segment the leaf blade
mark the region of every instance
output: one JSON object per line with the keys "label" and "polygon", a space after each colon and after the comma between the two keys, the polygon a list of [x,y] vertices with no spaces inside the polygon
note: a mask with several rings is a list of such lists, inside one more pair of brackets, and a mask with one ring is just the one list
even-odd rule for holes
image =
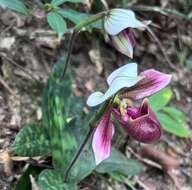
{"label": "leaf blade", "polygon": [[66,22],[63,18],[62,16],[55,12],[51,12],[47,14],[47,21],[50,27],[55,31],[61,36],[67,31],[67,26]]}
{"label": "leaf blade", "polygon": [[41,124],[29,124],[21,129],[17,135],[15,140],[11,146],[11,151],[15,154],[22,156],[31,156],[29,157],[44,155],[50,153],[49,137],[43,125]]}
{"label": "leaf blade", "polygon": [[8,8],[21,13],[25,15],[28,15],[29,14],[28,11],[27,7],[26,7],[22,1],[18,0],[0,0],[0,5],[3,6],[7,7]]}

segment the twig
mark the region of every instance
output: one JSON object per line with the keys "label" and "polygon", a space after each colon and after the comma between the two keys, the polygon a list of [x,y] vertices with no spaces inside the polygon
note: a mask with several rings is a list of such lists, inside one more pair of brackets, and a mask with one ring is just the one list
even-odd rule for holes
{"label": "twig", "polygon": [[4,78],[0,77],[0,82],[7,91],[14,96],[15,96],[14,90],[13,92],[12,90],[9,86],[3,79]]}
{"label": "twig", "polygon": [[30,72],[31,71],[29,71],[18,64],[12,59],[7,56],[3,53],[0,53],[0,55],[10,63],[15,66],[22,70],[24,72],[31,77],[31,80],[32,78],[35,82],[40,83],[40,81],[33,76]]}
{"label": "twig", "polygon": [[19,132],[19,126],[17,125],[10,124],[2,122],[0,124],[0,130],[2,128],[6,128],[17,132],[18,130]]}
{"label": "twig", "polygon": [[162,44],[154,32],[148,27],[146,27],[148,32],[149,32],[158,45],[167,62],[171,69],[172,69],[177,72],[178,72],[178,70],[175,66],[170,60],[167,54],[165,49],[164,48]]}
{"label": "twig", "polygon": [[135,153],[131,147],[128,147],[127,150],[140,161],[145,164],[149,166],[154,167],[158,169],[162,170],[162,166],[150,160],[142,158],[139,154]]}
{"label": "twig", "polygon": [[164,15],[171,14],[175,15],[176,16],[180,17],[187,20],[187,21],[191,21],[190,17],[174,9],[164,8],[163,8],[156,6],[152,6],[140,5],[138,6],[133,6],[129,7],[129,6],[126,8],[131,8],[132,10],[145,11],[157,12]]}

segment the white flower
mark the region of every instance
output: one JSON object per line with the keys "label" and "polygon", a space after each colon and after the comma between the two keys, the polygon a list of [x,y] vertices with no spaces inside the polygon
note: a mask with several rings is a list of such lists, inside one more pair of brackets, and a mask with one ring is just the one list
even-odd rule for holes
{"label": "white flower", "polygon": [[107,82],[109,86],[108,90],[104,93],[98,91],[93,93],[89,96],[87,101],[87,105],[91,107],[96,106],[104,102],[111,97],[116,94],[119,90],[133,86],[140,81],[144,77],[138,76],[137,69],[137,64],[135,63],[131,63],[123,66],[111,73],[107,79]]}
{"label": "white flower", "polygon": [[118,51],[131,58],[133,57],[133,49],[135,45],[135,41],[134,36],[131,29],[136,28],[142,30],[144,30],[151,21],[148,21],[142,22],[137,19],[136,20],[135,14],[134,12],[130,10],[120,9],[111,9],[107,15],[104,20],[104,28],[106,32],[110,36],[108,36],[111,42],[111,43]]}

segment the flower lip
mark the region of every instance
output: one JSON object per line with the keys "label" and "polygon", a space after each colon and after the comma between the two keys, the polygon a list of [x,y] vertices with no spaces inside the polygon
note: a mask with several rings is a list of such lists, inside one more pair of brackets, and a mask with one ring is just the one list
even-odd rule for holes
{"label": "flower lip", "polygon": [[[128,114],[128,111],[126,117],[121,115],[119,111],[120,110],[117,110],[113,109],[113,113],[115,113],[115,116],[118,120],[125,131],[134,139],[140,142],[145,143],[151,143],[158,140],[160,137],[162,132],[161,131],[161,126],[155,114],[151,109],[148,103],[147,99],[144,99],[140,107],[129,107],[130,111]],[[124,118],[129,118],[125,120]]]}

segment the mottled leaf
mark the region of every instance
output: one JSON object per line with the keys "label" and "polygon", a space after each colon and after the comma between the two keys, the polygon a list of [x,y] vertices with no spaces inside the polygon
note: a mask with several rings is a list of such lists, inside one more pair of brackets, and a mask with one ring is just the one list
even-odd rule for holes
{"label": "mottled leaf", "polygon": [[11,146],[11,151],[15,154],[19,155],[20,156],[28,156],[32,157],[33,156],[37,156],[44,155],[50,153],[50,149],[49,138],[47,132],[45,128],[42,124],[29,124],[22,128],[17,135],[15,140],[13,144]]}
{"label": "mottled leaf", "polygon": [[136,160],[126,158],[122,153],[117,150],[113,148],[111,154],[109,158],[101,163],[101,164],[96,167],[96,171],[100,173],[110,173],[114,172],[127,176],[131,176],[139,174],[143,169],[142,165]]}
{"label": "mottled leaf", "polygon": [[70,66],[68,69],[64,79],[62,81],[61,76],[65,62],[65,59],[60,59],[55,65],[49,77],[48,81],[44,90],[43,103],[43,113],[44,123],[47,123],[47,130],[48,130],[51,142],[51,146],[54,166],[59,169],[64,170],[67,166],[69,158],[71,158],[71,151],[77,148],[77,143],[75,137],[67,120],[67,105],[71,95],[71,83],[72,85],[71,77],[71,73]]}
{"label": "mottled leaf", "polygon": [[64,183],[64,176],[60,174],[57,170],[45,170],[40,174],[39,178],[38,183],[40,187],[40,190],[77,190],[77,185],[73,183]]}

